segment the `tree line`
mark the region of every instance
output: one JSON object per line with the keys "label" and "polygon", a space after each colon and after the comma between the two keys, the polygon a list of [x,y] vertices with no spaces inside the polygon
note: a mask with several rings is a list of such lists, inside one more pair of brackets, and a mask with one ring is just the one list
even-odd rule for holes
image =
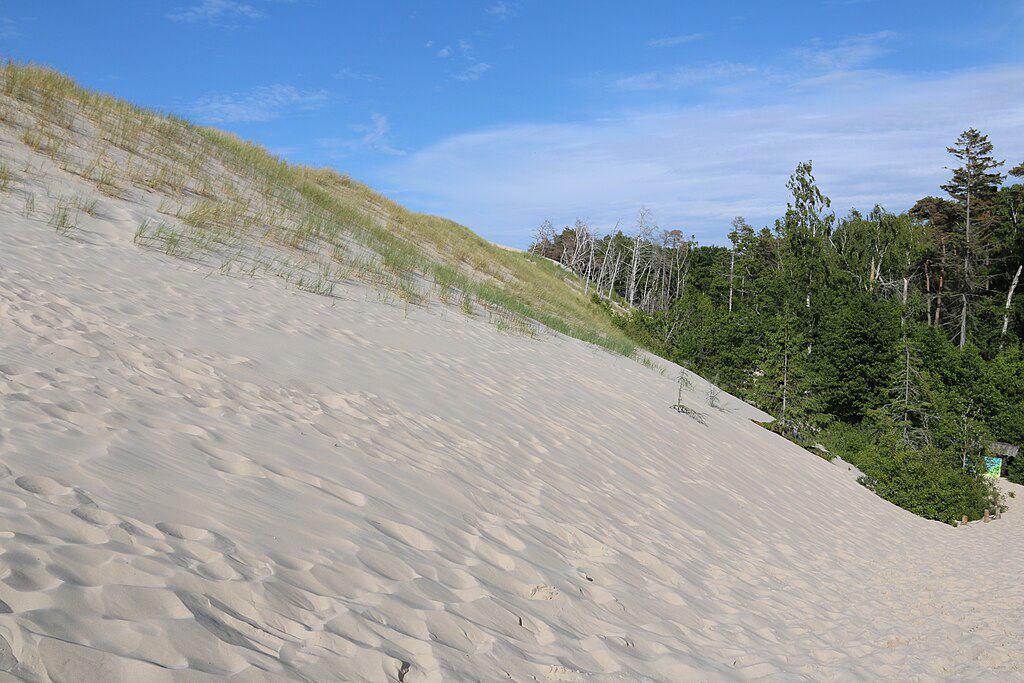
{"label": "tree line", "polygon": [[[700,245],[679,230],[659,230],[649,210],[641,210],[629,234],[618,226],[601,235],[582,220],[556,231],[548,221],[537,232],[530,249],[581,276],[586,292],[611,311],[619,325],[644,346],[707,377],[777,418],[770,428],[804,445],[819,443],[857,465],[866,474],[863,482],[885,498],[926,517],[951,522],[966,514],[974,519],[996,504],[996,493],[983,476],[987,444],[997,440],[1024,445],[1024,307],[1016,296],[1024,267],[1024,168],[1024,162],[1002,172],[1005,163],[995,158],[991,141],[979,131],[970,128],[948,148],[953,164],[943,195],[920,198],[907,212],[892,213],[877,205],[866,214],[854,210],[839,218],[815,181],[811,162],[800,163],[786,185],[792,195],[782,218],[759,230],[740,217],[732,221],[728,246]],[[1024,456],[1012,466],[1009,477],[1024,484]]]}

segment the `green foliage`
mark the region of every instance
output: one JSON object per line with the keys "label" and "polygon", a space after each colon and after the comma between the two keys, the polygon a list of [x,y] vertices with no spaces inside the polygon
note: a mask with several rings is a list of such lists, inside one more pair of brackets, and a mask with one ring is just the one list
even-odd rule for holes
{"label": "green foliage", "polygon": [[954,525],[963,515],[973,520],[981,518],[986,510],[994,511],[998,505],[998,498],[991,485],[982,477],[973,476],[949,467],[930,458],[927,453],[904,450],[876,451],[864,461],[865,485],[886,500],[923,517]]}
{"label": "green foliage", "polygon": [[986,510],[994,511],[1000,504],[997,493],[989,481],[970,472],[947,466],[948,455],[932,448],[919,449],[909,448],[900,437],[898,426],[887,416],[876,413],[863,424],[856,426],[837,423],[819,435],[822,441],[834,454],[855,465],[865,474],[860,482],[885,499],[920,516],[954,525],[965,515],[971,520],[981,518]]}
{"label": "green foliage", "polygon": [[821,308],[819,331],[809,361],[815,411],[848,422],[859,422],[870,409],[880,408],[886,401],[886,394],[896,356],[900,328],[898,311],[887,302],[878,300],[863,292],[853,292],[845,297],[831,295]]}
{"label": "green foliage", "polygon": [[[867,484],[880,495],[923,516],[948,522],[979,515],[994,503],[991,488],[981,475],[986,444],[995,439],[1024,446],[1024,363],[1020,346],[1024,333],[1024,294],[1014,298],[1014,274],[1024,258],[1024,185],[1003,186],[990,141],[976,130],[966,131],[949,151],[961,162],[944,188],[953,199],[926,197],[905,214],[893,214],[876,205],[867,215],[854,211],[838,220],[815,181],[810,163],[799,164],[788,184],[793,198],[773,229],[756,229],[741,218],[733,220],[729,247],[695,245],[675,229],[655,234],[589,236],[578,227],[557,233],[547,228],[532,250],[595,281],[597,302],[613,313],[616,324],[638,343],[705,376],[776,417],[771,429],[802,445],[829,438],[829,448],[863,468]],[[634,307],[622,310],[617,303],[629,299],[626,282],[634,272],[640,273]],[[1024,460],[1010,468],[1011,479],[1024,482]]]}
{"label": "green foliage", "polygon": [[969,199],[983,199],[994,194],[1005,177],[994,171],[1005,162],[997,161],[992,157],[993,146],[986,136],[972,128],[961,134],[954,145],[947,148],[948,152],[961,161],[963,165],[954,169],[951,179],[941,187],[957,200],[965,202]]}

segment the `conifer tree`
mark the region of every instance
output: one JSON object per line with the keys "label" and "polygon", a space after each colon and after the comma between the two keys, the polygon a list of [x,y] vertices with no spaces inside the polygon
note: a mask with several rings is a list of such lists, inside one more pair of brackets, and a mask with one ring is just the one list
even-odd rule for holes
{"label": "conifer tree", "polygon": [[975,266],[976,255],[982,243],[977,217],[1002,183],[1004,176],[996,171],[1004,162],[995,160],[992,154],[993,147],[987,136],[972,128],[961,134],[953,146],[946,148],[948,152],[961,161],[962,165],[953,169],[951,180],[941,187],[964,207],[963,255],[959,346],[963,348],[967,338],[968,299],[972,295],[976,279]]}

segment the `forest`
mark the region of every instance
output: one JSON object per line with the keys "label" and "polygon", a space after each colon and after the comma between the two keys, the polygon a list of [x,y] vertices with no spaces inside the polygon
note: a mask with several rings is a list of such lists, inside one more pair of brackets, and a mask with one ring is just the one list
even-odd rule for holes
{"label": "forest", "polygon": [[[583,278],[586,293],[610,311],[620,327],[645,348],[700,374],[775,417],[767,427],[804,446],[824,445],[829,457],[840,456],[864,472],[861,482],[884,498],[926,518],[954,523],[964,516],[975,519],[1002,504],[990,479],[984,476],[986,451],[993,441],[1024,445],[1024,307],[1015,295],[1021,283],[1024,240],[1024,162],[1013,167],[998,159],[986,134],[970,128],[949,149],[949,180],[901,214],[880,207],[839,217],[815,181],[811,162],[800,163],[786,184],[792,196],[783,216],[771,226],[756,228],[739,216],[732,221],[728,246],[701,246],[678,229],[659,230],[649,211],[641,209],[632,230],[600,234],[582,219],[558,231],[547,221],[536,233],[530,251],[555,261]],[[1007,478],[1024,484],[1024,456],[1010,461]]]}

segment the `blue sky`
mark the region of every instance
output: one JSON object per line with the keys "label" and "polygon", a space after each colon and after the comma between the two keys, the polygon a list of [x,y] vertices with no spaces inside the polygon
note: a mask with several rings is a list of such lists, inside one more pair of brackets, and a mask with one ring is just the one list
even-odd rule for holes
{"label": "blue sky", "polygon": [[561,225],[582,216],[599,228],[629,227],[641,205],[649,207],[662,228],[681,228],[705,243],[722,241],[731,217],[742,214],[758,226],[784,211],[786,178],[799,160],[813,159],[817,177],[837,209],[905,208],[921,195],[937,193],[948,162],[944,148],[967,126],[990,133],[999,156],[1015,164],[1024,159],[1024,0],[994,0],[976,3],[906,0],[822,0],[818,2],[548,2],[539,0],[426,3],[347,3],[324,0],[220,0],[61,2],[7,0],[0,4],[0,54],[52,65],[86,85],[252,138],[292,161],[336,167],[416,209],[452,217],[491,239],[520,247],[545,217]]}

